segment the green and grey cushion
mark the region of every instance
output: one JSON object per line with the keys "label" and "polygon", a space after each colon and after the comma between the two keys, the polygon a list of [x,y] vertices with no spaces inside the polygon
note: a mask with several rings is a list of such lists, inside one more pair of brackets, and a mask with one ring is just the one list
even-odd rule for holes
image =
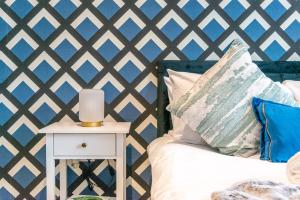
{"label": "green and grey cushion", "polygon": [[240,40],[235,40],[231,45],[223,57],[211,68],[202,75],[196,82],[192,89],[176,101],[169,105],[168,109],[174,114],[182,119],[206,141],[211,146],[218,149],[221,153],[246,157],[253,155],[258,151],[259,143],[259,138],[261,126],[257,120],[251,106],[251,101],[254,96],[264,99],[291,105],[296,105],[294,98],[277,83],[266,77],[252,61],[246,46]]}

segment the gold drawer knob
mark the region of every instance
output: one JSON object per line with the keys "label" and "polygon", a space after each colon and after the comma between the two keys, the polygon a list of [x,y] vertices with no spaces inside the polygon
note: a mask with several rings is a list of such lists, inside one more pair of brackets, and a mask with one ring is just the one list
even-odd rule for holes
{"label": "gold drawer knob", "polygon": [[86,148],[87,146],[87,144],[86,143],[82,143],[81,146],[82,148]]}

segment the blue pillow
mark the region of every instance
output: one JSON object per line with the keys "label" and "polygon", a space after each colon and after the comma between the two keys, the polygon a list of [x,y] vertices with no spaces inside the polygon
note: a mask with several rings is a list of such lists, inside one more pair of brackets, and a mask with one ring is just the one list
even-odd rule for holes
{"label": "blue pillow", "polygon": [[253,98],[252,104],[257,118],[262,125],[262,129],[260,137],[260,142],[261,160],[270,160],[273,162],[287,162],[289,159],[291,157],[300,150],[300,107],[293,107],[257,98]]}

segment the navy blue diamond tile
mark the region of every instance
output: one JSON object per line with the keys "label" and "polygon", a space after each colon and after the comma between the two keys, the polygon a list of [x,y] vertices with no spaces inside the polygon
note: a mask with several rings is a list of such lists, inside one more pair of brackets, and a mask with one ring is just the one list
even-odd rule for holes
{"label": "navy blue diamond tile", "polygon": [[40,200],[46,199],[47,198],[46,195],[46,187],[44,187],[35,197],[35,199]]}
{"label": "navy blue diamond tile", "polygon": [[3,126],[13,115],[13,113],[2,103],[0,103],[0,110],[1,114],[0,121],[0,125]]}
{"label": "navy blue diamond tile", "polygon": [[76,28],[76,29],[79,34],[86,40],[88,40],[99,30],[95,24],[93,24],[91,20],[87,18]]}
{"label": "navy blue diamond tile", "polygon": [[25,146],[33,139],[35,135],[34,134],[27,126],[23,124],[24,125],[22,125],[13,133],[13,137],[23,146]]}
{"label": "navy blue diamond tile", "polygon": [[285,31],[290,38],[295,42],[297,42],[300,38],[300,24],[297,20],[293,20],[295,21],[290,24],[290,25]]}
{"label": "navy blue diamond tile", "polygon": [[173,19],[171,19],[162,27],[161,31],[172,41],[178,37],[181,33],[183,30],[181,26]]}
{"label": "navy blue diamond tile", "polygon": [[119,29],[119,30],[130,42],[141,30],[140,28],[130,17]]}
{"label": "navy blue diamond tile", "polygon": [[[0,61],[0,83],[2,83],[11,75],[13,71],[1,60]],[[1,28],[1,24],[0,26]]]}
{"label": "navy blue diamond tile", "polygon": [[35,155],[35,158],[44,166],[46,166],[46,148],[45,146],[39,150]]}
{"label": "navy blue diamond tile", "polygon": [[45,40],[55,31],[55,27],[45,18],[42,18],[33,28],[34,31],[44,40]]}
{"label": "navy blue diamond tile", "polygon": [[245,10],[246,10],[239,1],[238,1],[232,0],[234,1],[230,1],[230,3],[228,3],[224,9],[224,10],[234,21],[238,19]]}
{"label": "navy blue diamond tile", "polygon": [[281,1],[276,0],[275,1],[271,1],[273,2],[271,3],[266,7],[265,12],[275,21],[276,21],[286,12],[286,8],[279,2]]}
{"label": "navy blue diamond tile", "polygon": [[206,27],[203,30],[209,38],[213,41],[214,41],[224,32],[224,28],[214,19],[209,23],[208,23]]}
{"label": "navy blue diamond tile", "polygon": [[245,29],[246,30],[244,30],[249,37],[254,41],[256,41],[265,33],[265,29],[262,26],[257,20],[253,20]]}
{"label": "navy blue diamond tile", "polygon": [[116,177],[114,173],[113,177],[110,173],[110,171],[108,167],[104,169],[99,175],[99,177],[105,184],[106,185],[110,187],[114,184],[115,184]]}
{"label": "navy blue diamond tile", "polygon": [[147,42],[140,50],[143,55],[150,61],[152,62],[162,51],[156,43],[152,40],[151,40]]}
{"label": "navy blue diamond tile", "polygon": [[73,183],[78,177],[78,176],[68,165],[67,170],[68,177],[67,175],[67,181],[68,187],[73,184]]}
{"label": "navy blue diamond tile", "polygon": [[0,34],[0,41],[10,32],[12,28],[1,18],[0,19],[0,25],[1,29]]}
{"label": "navy blue diamond tile", "polygon": [[57,72],[47,63],[49,62],[43,61],[33,70],[33,73],[44,83],[45,83]]}
{"label": "navy blue diamond tile", "polygon": [[18,100],[20,102],[23,104],[25,104],[35,93],[25,82],[21,82],[12,92],[13,96],[15,96]]}
{"label": "navy blue diamond tile", "polygon": [[13,176],[16,181],[24,188],[25,188],[35,179],[35,175],[26,167],[24,166]]}
{"label": "navy blue diamond tile", "polygon": [[45,125],[49,123],[56,115],[56,114],[51,107],[50,107],[45,103],[44,102],[38,110],[34,112],[34,116],[38,118],[38,120],[44,124]]}
{"label": "navy blue diamond tile", "polygon": [[12,52],[22,61],[26,60],[33,52],[35,50],[23,39],[22,39],[12,48]]}
{"label": "navy blue diamond tile", "polygon": [[0,189],[0,197],[4,199],[2,200],[15,200],[15,197],[11,194],[3,187]]}
{"label": "navy blue diamond tile", "polygon": [[191,40],[182,50],[182,51],[185,55],[186,56],[187,56],[189,60],[195,60],[205,51],[193,40]]}
{"label": "navy blue diamond tile", "polygon": [[127,158],[127,165],[132,166],[140,157],[141,155],[130,143],[127,147],[126,156],[127,154],[126,158],[127,156],[126,160]]}
{"label": "navy blue diamond tile", "polygon": [[20,18],[24,18],[33,8],[32,4],[27,1],[29,0],[16,0],[10,7]]}
{"label": "navy blue diamond tile", "polygon": [[203,12],[204,8],[198,1],[199,0],[189,0],[182,8],[182,9],[185,13],[187,15],[193,20],[194,20]]}
{"label": "navy blue diamond tile", "polygon": [[98,71],[89,61],[87,61],[75,72],[87,83],[88,83],[97,75]]}
{"label": "navy blue diamond tile", "polygon": [[4,168],[12,159],[14,156],[13,154],[2,145],[1,147],[0,145],[0,153],[1,157],[0,162],[0,167]]}
{"label": "navy blue diamond tile", "polygon": [[135,81],[135,78],[142,72],[130,61],[128,61],[121,69],[119,72],[123,78],[127,80],[130,84],[134,79]]}
{"label": "navy blue diamond tile", "polygon": [[264,51],[269,58],[273,61],[277,60],[281,60],[280,59],[285,52],[285,51],[277,41],[273,41],[265,50],[266,51]]}
{"label": "navy blue diamond tile", "polygon": [[108,19],[109,19],[120,9],[118,5],[112,0],[104,0],[97,8],[100,12],[102,14]]}
{"label": "navy blue diamond tile", "polygon": [[101,55],[101,56],[105,58],[105,60],[109,62],[110,61],[118,54],[120,50],[118,48],[111,40],[107,40],[98,50],[98,51]]}
{"label": "navy blue diamond tile", "polygon": [[76,49],[69,41],[65,39],[57,48],[56,46],[55,52],[66,62],[75,54],[77,50]]}
{"label": "navy blue diamond tile", "polygon": [[140,134],[145,141],[149,144],[156,138],[157,138],[157,131],[156,127],[151,124],[149,124]]}
{"label": "navy blue diamond tile", "polygon": [[77,91],[68,83],[66,82],[62,84],[55,93],[59,98],[61,100],[66,104],[67,104],[77,95]]}
{"label": "navy blue diamond tile", "polygon": [[66,19],[78,8],[71,2],[73,1],[67,0],[60,0],[54,7],[57,12],[65,19]]}
{"label": "navy blue diamond tile", "polygon": [[140,92],[140,94],[144,97],[147,102],[151,104],[156,100],[157,94],[157,87],[151,82],[149,82]]}
{"label": "navy blue diamond tile", "polygon": [[141,113],[140,112],[132,103],[128,103],[120,112],[119,114],[124,120],[129,122],[133,122],[139,117]]}
{"label": "navy blue diamond tile", "polygon": [[140,8],[140,9],[148,18],[152,20],[162,9],[160,5],[154,0],[147,0]]}
{"label": "navy blue diamond tile", "polygon": [[129,185],[126,190],[127,191],[126,194],[126,199],[135,200],[139,200],[141,199],[141,195],[130,185]]}
{"label": "navy blue diamond tile", "polygon": [[149,185],[151,185],[151,176],[152,178],[151,171],[151,167],[146,167],[148,168],[144,170],[141,175],[140,175],[145,182]]}
{"label": "navy blue diamond tile", "polygon": [[103,92],[104,90],[105,96],[105,102],[109,104],[121,93],[109,82],[107,82],[102,88]]}

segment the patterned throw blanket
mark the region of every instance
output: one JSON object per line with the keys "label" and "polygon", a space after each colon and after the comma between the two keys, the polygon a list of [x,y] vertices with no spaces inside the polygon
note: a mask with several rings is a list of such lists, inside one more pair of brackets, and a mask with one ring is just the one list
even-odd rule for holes
{"label": "patterned throw blanket", "polygon": [[246,181],[241,183],[223,191],[217,192],[212,193],[211,198],[213,200],[300,200],[300,186],[293,185],[289,185],[267,181]]}

